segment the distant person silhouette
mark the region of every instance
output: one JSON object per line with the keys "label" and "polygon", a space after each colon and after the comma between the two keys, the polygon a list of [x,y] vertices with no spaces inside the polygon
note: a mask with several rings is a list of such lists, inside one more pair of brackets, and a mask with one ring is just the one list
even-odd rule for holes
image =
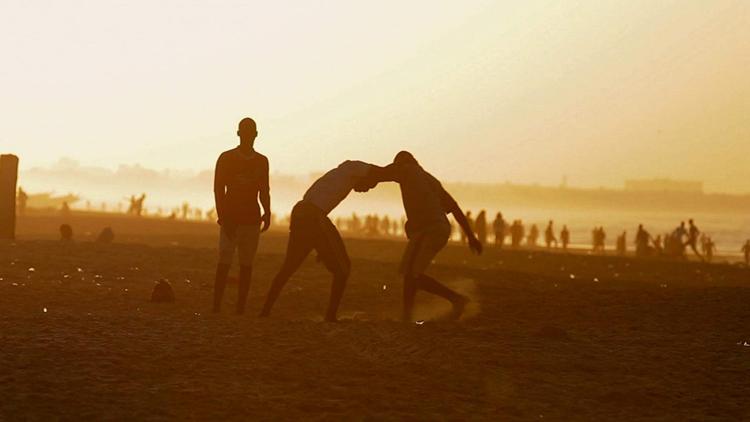
{"label": "distant person silhouette", "polygon": [[741,250],[744,256],[744,261],[746,266],[750,266],[750,239],[748,239],[742,247]]}
{"label": "distant person silhouette", "polygon": [[616,252],[617,254],[622,256],[626,255],[627,248],[626,233],[624,230],[621,235],[617,237],[616,242]]}
{"label": "distant person silhouette", "polygon": [[20,187],[18,188],[17,199],[17,203],[18,213],[20,216],[24,216],[26,212],[27,205],[28,199],[28,194]]}
{"label": "distant person silhouette", "polygon": [[390,219],[387,214],[382,218],[380,226],[380,230],[383,235],[387,237],[391,235],[391,224]]}
{"label": "distant person silhouette", "polygon": [[[239,122],[237,134],[240,139],[239,146],[221,154],[216,163],[214,183],[215,206],[220,227],[219,240],[219,261],[215,275],[213,312],[219,312],[231,265],[236,250],[239,258],[240,271],[236,312],[240,314],[244,313],[252,275],[253,263],[258,246],[260,233],[269,229],[271,216],[268,158],[254,150],[254,144],[258,134],[256,123],[252,118],[244,118]],[[262,216],[259,201],[263,208]],[[183,209],[187,208],[185,203]]]}
{"label": "distant person silhouette", "polygon": [[377,214],[368,216],[367,235],[371,237],[378,237],[380,234],[379,228],[380,224],[380,220]]}
{"label": "distant person silhouette", "polygon": [[475,226],[475,232],[478,239],[484,246],[487,241],[487,225],[486,212],[485,210],[481,210],[476,219],[474,224]]}
{"label": "distant person silhouette", "polygon": [[711,237],[709,235],[707,238],[705,247],[706,249],[705,261],[710,263],[713,259],[714,254],[716,250],[716,246]]}
{"label": "distant person silhouette", "polygon": [[468,220],[457,203],[436,178],[422,168],[412,154],[402,150],[396,156],[391,165],[372,173],[376,183],[388,181],[393,181],[399,184],[404,208],[407,216],[406,231],[408,243],[402,259],[400,270],[404,277],[404,301],[402,318],[406,321],[411,321],[417,291],[422,290],[444,298],[452,303],[453,307],[449,319],[459,319],[470,299],[450,289],[424,273],[436,255],[447,245],[450,234],[450,226],[446,214],[451,213],[462,228],[472,251],[481,254],[483,246],[473,232]]}
{"label": "distant person silhouette", "polygon": [[700,246],[701,252],[704,256],[706,251],[707,234],[702,232],[699,237],[698,239],[698,243]]}
{"label": "distant person silhouette", "polygon": [[663,252],[665,256],[673,257],[678,255],[673,246],[674,241],[673,240],[673,232],[668,232],[670,233],[665,233],[662,239],[663,243]]}
{"label": "distant person silhouette", "polygon": [[68,224],[62,224],[59,228],[60,235],[61,241],[68,242],[72,241],[73,239],[73,231],[72,227]]}
{"label": "distant person silhouette", "polygon": [[[281,268],[275,277],[268,292],[260,317],[268,317],[282,289],[289,279],[298,269],[312,250],[316,250],[319,259],[333,275],[329,304],[325,316],[325,320],[331,322],[337,321],[337,312],[350,272],[351,263],[341,236],[328,216],[352,191],[366,192],[376,184],[365,177],[380,167],[360,161],[345,161],[316,180],[292,210],[286,255]],[[354,214],[352,221],[360,221]]]}
{"label": "distant person silhouette", "polygon": [[684,244],[684,240],[688,235],[688,233],[685,227],[685,223],[683,220],[678,227],[674,230],[673,235],[674,237]]}
{"label": "distant person silhouette", "polygon": [[135,209],[136,199],[134,195],[131,195],[130,198],[127,198],[129,202],[128,210],[127,210],[126,214],[135,214]]}
{"label": "distant person silhouette", "polygon": [[538,228],[536,224],[532,224],[527,237],[527,246],[533,248],[537,247],[538,236],[539,238],[539,232]]}
{"label": "distant person silhouette", "polygon": [[675,257],[685,257],[685,246],[689,243],[684,240],[688,236],[688,232],[685,227],[685,223],[683,220],[678,227],[672,232],[669,238],[667,245],[668,255]]}
{"label": "distant person silhouette", "polygon": [[595,227],[592,231],[591,233],[592,237],[592,251],[596,252],[598,247],[598,242],[599,234],[598,227]]}
{"label": "distant person silhouette", "polygon": [[145,214],[144,203],[146,198],[146,194],[142,193],[140,197],[137,199],[136,204],[136,215],[139,217]]}
{"label": "distant person silhouette", "polygon": [[592,236],[593,252],[598,252],[604,254],[605,250],[606,240],[606,233],[603,227],[595,227],[592,232]]}
{"label": "distant person silhouette", "polygon": [[146,195],[144,192],[140,197],[136,198],[135,195],[131,195],[129,200],[130,204],[127,213],[132,214],[139,217],[143,215],[143,208]]}
{"label": "distant person silhouette", "polygon": [[558,245],[558,242],[555,236],[554,231],[553,222],[554,221],[550,220],[546,229],[545,230],[545,242],[546,246],[549,250],[552,246],[553,243],[557,249]]}
{"label": "distant person silhouette", "polygon": [[644,229],[642,224],[639,224],[635,237],[635,252],[636,256],[640,257],[647,256],[651,254],[651,249],[649,245],[650,239],[650,234]]}
{"label": "distant person silhouette", "polygon": [[[474,231],[474,220],[472,216],[472,212],[468,209],[465,213],[465,219],[468,223],[470,228],[471,228],[472,234]],[[467,240],[467,238],[466,234],[464,231],[460,232],[460,238],[461,242],[465,244]]]}
{"label": "distant person silhouette", "polygon": [[687,244],[692,250],[695,254],[697,256],[701,259],[703,259],[703,257],[698,251],[697,247],[699,236],[701,233],[700,231],[694,223],[693,219],[689,219],[688,237]]}
{"label": "distant person silhouette", "polygon": [[514,249],[520,247],[523,240],[525,236],[525,229],[521,219],[517,219],[519,220],[514,220],[513,224],[511,227],[511,245]]}
{"label": "distant person silhouette", "polygon": [[503,247],[507,228],[505,220],[504,220],[501,212],[498,212],[493,223],[493,228],[495,244],[500,249]]}
{"label": "distant person silhouette", "polygon": [[137,198],[133,195],[131,195],[129,208],[127,213],[132,214],[139,217],[143,215],[144,208],[143,208],[146,195],[145,193],[142,193],[140,197]]}
{"label": "distant person silhouette", "polygon": [[568,246],[570,242],[570,233],[566,225],[564,225],[562,230],[560,234],[560,239],[562,246],[563,250],[567,250]]}
{"label": "distant person silhouette", "polygon": [[349,231],[352,233],[359,233],[361,229],[361,221],[357,214],[353,212],[351,219],[350,218]]}
{"label": "distant person silhouette", "polygon": [[60,213],[62,217],[66,218],[70,217],[71,211],[70,207],[67,201],[64,201],[61,206]]}
{"label": "distant person silhouette", "polygon": [[664,250],[663,242],[662,239],[662,235],[657,235],[657,236],[653,241],[654,253],[657,255],[662,255]]}

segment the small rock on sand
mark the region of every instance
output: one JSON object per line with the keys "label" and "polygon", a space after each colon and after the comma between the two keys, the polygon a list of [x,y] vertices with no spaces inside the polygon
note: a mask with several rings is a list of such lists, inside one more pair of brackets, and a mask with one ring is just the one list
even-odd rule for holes
{"label": "small rock on sand", "polygon": [[155,303],[171,303],[175,301],[175,297],[174,292],[170,283],[167,280],[163,279],[158,281],[154,287],[152,292],[151,301]]}

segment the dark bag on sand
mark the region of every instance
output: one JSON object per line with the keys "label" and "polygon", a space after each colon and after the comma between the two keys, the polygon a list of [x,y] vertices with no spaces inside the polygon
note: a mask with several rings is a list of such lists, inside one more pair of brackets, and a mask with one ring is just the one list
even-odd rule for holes
{"label": "dark bag on sand", "polygon": [[171,284],[166,280],[159,280],[155,285],[153,289],[152,294],[151,301],[155,303],[171,303],[175,301],[175,296]]}

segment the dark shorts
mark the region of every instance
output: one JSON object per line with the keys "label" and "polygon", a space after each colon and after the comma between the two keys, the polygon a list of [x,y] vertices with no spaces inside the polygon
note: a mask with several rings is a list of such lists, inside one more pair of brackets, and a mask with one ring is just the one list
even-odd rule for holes
{"label": "dark shorts", "polygon": [[335,274],[349,274],[351,264],[342,239],[334,224],[319,208],[305,201],[301,201],[296,204],[291,213],[290,234],[287,250],[287,261],[300,262],[314,249],[318,255],[318,259],[323,262],[327,269]]}
{"label": "dark shorts", "polygon": [[403,255],[400,267],[401,274],[412,277],[422,275],[439,252],[447,245],[451,231],[450,225],[446,222],[433,224],[415,233],[410,234],[408,243]]}

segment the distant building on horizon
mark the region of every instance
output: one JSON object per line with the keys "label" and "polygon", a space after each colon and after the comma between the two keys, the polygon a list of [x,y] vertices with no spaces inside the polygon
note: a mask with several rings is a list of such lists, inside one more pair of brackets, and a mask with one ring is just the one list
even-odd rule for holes
{"label": "distant building on horizon", "polygon": [[625,191],[646,192],[669,192],[692,193],[703,193],[703,182],[697,181],[686,181],[667,179],[639,179],[635,180],[625,180]]}

